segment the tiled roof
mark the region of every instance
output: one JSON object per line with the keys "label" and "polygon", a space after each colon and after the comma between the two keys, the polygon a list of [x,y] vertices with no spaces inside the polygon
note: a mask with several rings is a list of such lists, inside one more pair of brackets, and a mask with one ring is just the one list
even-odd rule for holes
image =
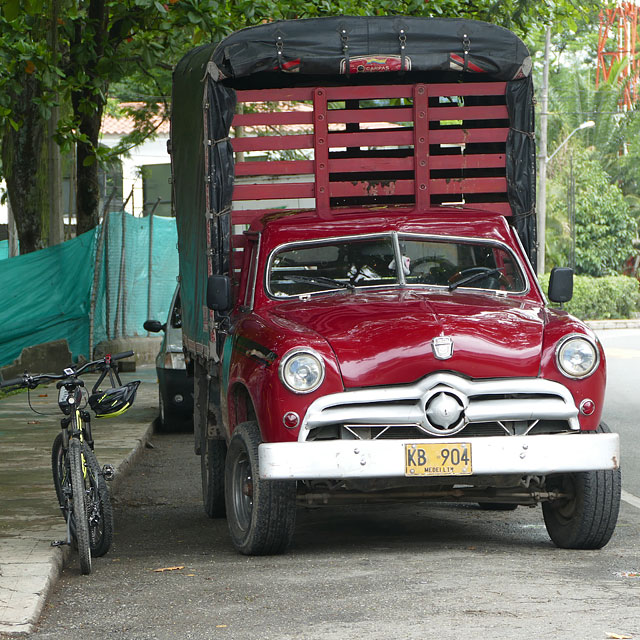
{"label": "tiled roof", "polygon": [[[101,130],[101,135],[124,135],[132,132],[134,127],[134,122],[133,118],[125,116],[119,117],[105,114],[102,121]],[[156,131],[159,134],[169,134],[169,120],[165,119],[159,126]],[[129,108],[138,106],[142,107],[142,103],[121,103],[120,108]],[[152,118],[155,122],[160,121],[158,117]]]}

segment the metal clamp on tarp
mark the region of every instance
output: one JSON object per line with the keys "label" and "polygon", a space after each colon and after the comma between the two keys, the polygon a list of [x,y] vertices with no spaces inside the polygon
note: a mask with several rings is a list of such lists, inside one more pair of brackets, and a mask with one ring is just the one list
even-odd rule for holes
{"label": "metal clamp on tarp", "polygon": [[468,59],[470,48],[470,40],[467,34],[464,34],[462,43],[463,45],[464,62],[463,65],[463,73],[468,71]]}
{"label": "metal clamp on tarp", "polygon": [[230,214],[232,209],[230,208],[232,207],[225,207],[225,208],[219,211],[207,211],[206,216],[207,220],[212,220],[220,217],[226,214]]}
{"label": "metal clamp on tarp", "polygon": [[282,57],[283,55],[283,47],[284,45],[282,37],[279,34],[276,38],[275,42],[277,58],[278,67],[280,71],[283,71]]}
{"label": "metal clamp on tarp", "polygon": [[406,42],[407,38],[406,37],[406,33],[404,29],[401,29],[399,33],[400,51],[401,64],[400,71],[402,73],[406,71],[406,67],[405,62],[406,59],[405,54]]}
{"label": "metal clamp on tarp", "polygon": [[340,29],[340,35],[342,46],[342,50],[344,57],[345,71],[346,75],[350,75],[350,61],[349,57],[348,34],[345,28]]}
{"label": "metal clamp on tarp", "polygon": [[211,139],[207,140],[207,142],[208,146],[215,146],[221,143],[229,141],[231,139],[230,136],[228,136],[218,139],[211,140]]}

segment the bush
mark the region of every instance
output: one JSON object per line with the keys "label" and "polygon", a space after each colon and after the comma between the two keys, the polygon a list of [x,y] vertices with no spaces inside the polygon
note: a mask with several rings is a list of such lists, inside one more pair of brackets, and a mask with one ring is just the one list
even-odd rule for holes
{"label": "bush", "polygon": [[[598,278],[578,275],[574,277],[574,291],[572,300],[563,306],[570,313],[583,320],[619,318],[630,318],[640,310],[640,283],[636,279],[626,276],[607,276]],[[547,294],[549,281],[549,274],[545,274],[541,279],[542,288]],[[560,306],[552,303],[553,308]]]}

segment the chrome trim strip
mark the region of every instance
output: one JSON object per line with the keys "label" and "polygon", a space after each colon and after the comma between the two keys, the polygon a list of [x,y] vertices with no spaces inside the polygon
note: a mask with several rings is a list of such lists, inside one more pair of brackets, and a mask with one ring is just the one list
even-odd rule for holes
{"label": "chrome trim strip", "polygon": [[[302,422],[298,439],[301,443],[306,441],[313,429],[326,425],[347,423],[352,424],[401,425],[414,424],[424,429],[430,429],[425,412],[425,403],[437,387],[448,388],[455,394],[467,399],[464,409],[466,423],[494,421],[539,420],[566,420],[572,430],[579,430],[578,409],[569,390],[560,383],[538,378],[527,378],[470,380],[454,374],[439,372],[427,376],[414,384],[354,390],[331,394],[318,398],[310,405]],[[492,399],[485,396],[520,395],[542,396],[538,398],[507,398]],[[447,436],[446,432],[437,435]]]}

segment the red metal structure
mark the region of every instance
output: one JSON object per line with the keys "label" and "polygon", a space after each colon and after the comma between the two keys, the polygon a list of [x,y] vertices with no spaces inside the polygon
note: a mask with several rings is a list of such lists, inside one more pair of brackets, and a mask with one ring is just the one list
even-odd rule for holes
{"label": "red metal structure", "polygon": [[600,11],[600,24],[598,44],[598,60],[596,78],[596,89],[601,83],[609,81],[612,72],[617,68],[618,64],[623,63],[619,80],[624,86],[623,94],[620,100],[620,108],[626,111],[633,108],[639,97],[640,64],[637,57],[637,34],[639,6],[634,2],[627,2],[617,1],[614,6],[607,6]]}

